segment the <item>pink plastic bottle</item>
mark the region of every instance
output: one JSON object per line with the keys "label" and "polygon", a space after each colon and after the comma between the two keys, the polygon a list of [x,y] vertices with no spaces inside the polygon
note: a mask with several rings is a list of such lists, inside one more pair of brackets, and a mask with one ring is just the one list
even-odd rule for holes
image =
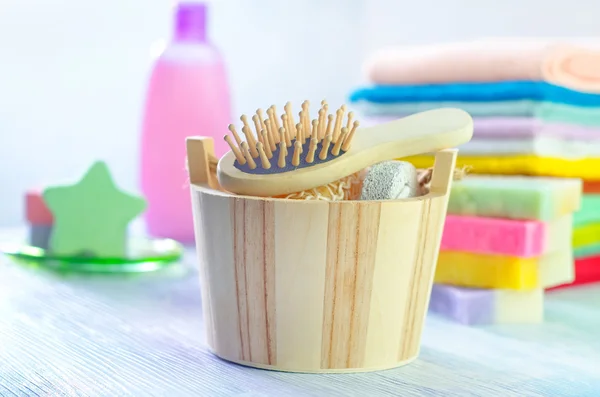
{"label": "pink plastic bottle", "polygon": [[206,4],[196,3],[180,3],[176,9],[174,38],[156,61],[148,89],[143,124],[141,152],[141,180],[142,190],[148,202],[145,218],[148,234],[155,237],[172,238],[184,243],[193,243],[194,235],[190,194],[187,181],[185,137],[198,135],[214,137],[216,155],[220,157],[229,148],[222,138],[231,120],[230,100],[225,65],[219,53],[206,39]]}

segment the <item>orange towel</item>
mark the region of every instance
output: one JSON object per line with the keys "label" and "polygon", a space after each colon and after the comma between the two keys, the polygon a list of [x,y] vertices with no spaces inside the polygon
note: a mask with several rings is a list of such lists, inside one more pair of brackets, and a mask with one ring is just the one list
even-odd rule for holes
{"label": "orange towel", "polygon": [[583,181],[583,193],[586,194],[596,194],[600,193],[600,181]]}

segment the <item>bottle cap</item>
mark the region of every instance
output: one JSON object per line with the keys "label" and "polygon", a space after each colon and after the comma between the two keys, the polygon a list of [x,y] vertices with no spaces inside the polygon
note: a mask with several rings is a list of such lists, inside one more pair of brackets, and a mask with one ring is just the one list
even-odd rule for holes
{"label": "bottle cap", "polygon": [[206,24],[207,8],[206,4],[197,2],[181,2],[176,6],[175,23],[175,39],[179,41],[206,41]]}

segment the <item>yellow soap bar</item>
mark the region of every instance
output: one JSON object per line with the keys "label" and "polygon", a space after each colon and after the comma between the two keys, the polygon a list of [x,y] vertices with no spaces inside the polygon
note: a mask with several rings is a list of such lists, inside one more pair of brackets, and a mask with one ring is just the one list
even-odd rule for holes
{"label": "yellow soap bar", "polygon": [[600,243],[600,223],[595,223],[584,226],[575,228],[573,232],[573,237],[572,244],[574,249],[596,244]]}
{"label": "yellow soap bar", "polygon": [[504,289],[529,290],[539,287],[539,279],[538,262],[536,258],[523,258],[495,255],[487,255],[453,251],[441,251],[439,254],[435,278],[436,283],[468,287]]}
{"label": "yellow soap bar", "polygon": [[525,258],[497,255],[474,254],[469,252],[449,251],[443,251],[439,252],[437,267],[434,282],[439,283],[465,287],[522,290],[530,290],[536,288],[548,288],[574,281],[574,259],[568,238],[557,249],[537,258]]}
{"label": "yellow soap bar", "polygon": [[[456,166],[461,167],[465,166],[470,167],[469,172],[477,174],[516,174],[561,177],[569,178],[570,177],[581,178],[587,180],[600,180],[600,158],[568,159],[540,157],[533,155],[501,156],[462,156],[458,155]],[[427,168],[433,165],[433,155],[420,155],[399,159],[403,161],[409,161],[418,168]]]}

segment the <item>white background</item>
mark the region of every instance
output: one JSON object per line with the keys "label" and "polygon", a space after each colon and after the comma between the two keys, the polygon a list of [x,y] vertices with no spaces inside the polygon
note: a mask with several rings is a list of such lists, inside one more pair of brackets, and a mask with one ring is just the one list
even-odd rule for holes
{"label": "white background", "polygon": [[[96,158],[108,161],[118,183],[128,189],[137,189],[138,138],[145,86],[151,65],[151,47],[157,40],[168,38],[171,30],[171,1],[164,0],[0,0],[0,226],[17,225],[23,221],[23,192],[29,188],[67,178],[77,178]],[[315,103],[324,98],[338,105],[361,79],[361,62],[365,55],[379,47],[394,44],[442,42],[492,36],[561,37],[600,36],[600,2],[596,0],[573,0],[568,2],[541,0],[417,0],[413,2],[390,0],[213,0],[209,34],[227,58],[235,114],[252,111],[259,106],[309,99]]]}

